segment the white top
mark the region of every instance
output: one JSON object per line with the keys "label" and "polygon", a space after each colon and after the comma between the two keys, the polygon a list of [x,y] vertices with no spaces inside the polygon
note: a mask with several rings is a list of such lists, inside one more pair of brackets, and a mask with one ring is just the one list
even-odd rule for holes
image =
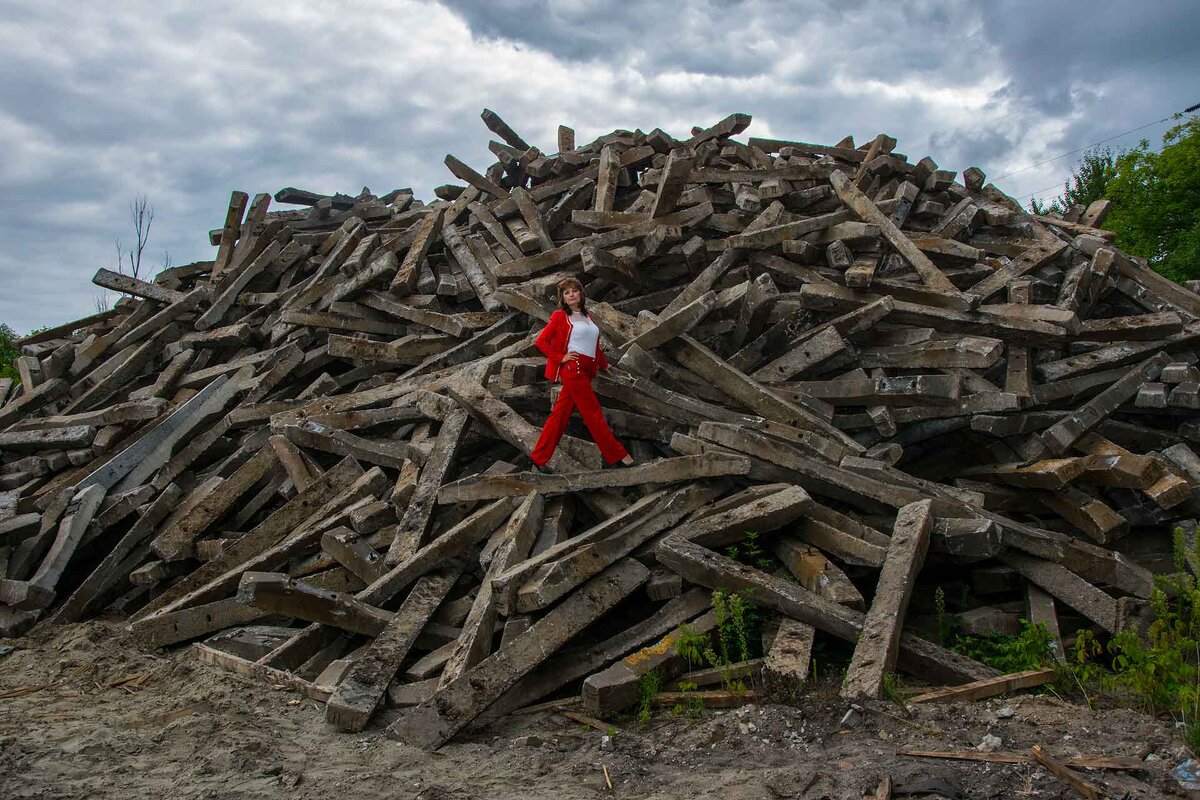
{"label": "white top", "polygon": [[592,358],[596,358],[599,336],[599,330],[595,323],[586,315],[573,311],[569,316],[569,320],[572,325],[567,348],[568,352],[574,352]]}

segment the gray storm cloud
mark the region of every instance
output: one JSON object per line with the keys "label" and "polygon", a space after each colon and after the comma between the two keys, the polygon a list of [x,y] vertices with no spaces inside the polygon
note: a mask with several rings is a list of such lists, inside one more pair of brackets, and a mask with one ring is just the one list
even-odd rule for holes
{"label": "gray storm cloud", "polygon": [[[479,110],[493,107],[528,139],[551,151],[557,124],[571,124],[582,141],[618,127],[662,127],[678,135],[738,110],[755,115],[751,134],[833,141],[851,133],[861,141],[885,130],[914,158],[929,153],[950,170],[977,164],[995,176],[1116,133],[1196,102],[1197,14],[1194,3],[872,2],[787,2],[720,0],[693,3],[533,2],[292,2],[282,6],[219,2],[190,8],[147,3],[81,4],[50,0],[34,4],[6,3],[0,18],[0,238],[0,319],[20,332],[82,316],[93,311],[92,272],[115,261],[114,238],[129,239],[128,204],[139,193],[148,195],[158,213],[147,258],[161,264],[164,249],[175,264],[212,257],[205,231],[220,224],[231,189],[258,192],[293,185],[324,192],[411,187],[427,199],[433,186],[452,180],[440,162],[448,151],[481,168],[490,161]],[[1014,196],[1057,184],[1074,162],[1064,159],[1001,182]],[[1141,134],[1157,141],[1165,124],[1116,143],[1132,146]]]}

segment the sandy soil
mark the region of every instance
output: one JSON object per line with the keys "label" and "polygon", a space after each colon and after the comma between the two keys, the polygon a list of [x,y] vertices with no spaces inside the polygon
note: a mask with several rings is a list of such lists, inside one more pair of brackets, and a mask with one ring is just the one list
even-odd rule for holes
{"label": "sandy soil", "polygon": [[383,728],[399,711],[387,710],[361,735],[339,735],[324,725],[322,707],[291,690],[273,687],[198,662],[187,647],[153,654],[138,650],[113,622],[98,621],[58,628],[39,627],[24,638],[1,642],[17,648],[0,657],[0,798],[375,798],[746,798],[857,798],[873,793],[882,775],[892,776],[896,797],[1053,798],[1078,796],[1044,770],[1030,766],[920,759],[897,754],[904,749],[961,750],[975,748],[987,733],[1001,738],[1002,750],[1023,750],[1038,742],[1055,755],[1097,754],[1146,757],[1144,772],[1086,773],[1113,798],[1164,797],[1174,790],[1167,771],[1185,755],[1171,725],[1122,709],[1093,712],[1048,696],[1022,696],[971,704],[919,707],[908,720],[899,706],[881,704],[850,731],[838,727],[845,709],[832,682],[817,685],[798,708],[776,705],[751,706],[690,718],[664,713],[645,724],[626,720],[613,738],[552,713],[514,716],[470,733],[432,755],[387,739]]}

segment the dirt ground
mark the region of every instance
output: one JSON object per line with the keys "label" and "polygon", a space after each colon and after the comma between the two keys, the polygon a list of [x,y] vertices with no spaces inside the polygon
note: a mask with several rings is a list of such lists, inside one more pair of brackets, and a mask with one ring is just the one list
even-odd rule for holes
{"label": "dirt ground", "polygon": [[383,729],[399,711],[386,710],[363,735],[340,735],[324,725],[322,707],[292,690],[274,687],[199,662],[187,647],[147,654],[126,640],[119,623],[97,621],[57,628],[40,626],[23,638],[2,642],[17,648],[0,657],[0,798],[337,798],[655,798],[857,798],[872,793],[883,775],[891,775],[897,797],[994,798],[1052,798],[1077,796],[1043,769],[1030,766],[922,759],[897,754],[902,750],[969,750],[991,735],[1001,739],[1000,750],[1024,750],[1038,742],[1055,755],[1099,754],[1145,757],[1145,771],[1086,773],[1113,798],[1160,798],[1174,792],[1168,770],[1186,756],[1170,724],[1123,709],[1093,712],[1050,696],[1018,696],[971,704],[917,707],[909,720],[900,706],[882,703],[848,731],[839,725],[847,707],[836,698],[836,683],[818,684],[798,708],[778,705],[749,706],[690,718],[665,712],[648,722],[619,722],[614,737],[549,712],[509,717],[430,754],[388,739]]}

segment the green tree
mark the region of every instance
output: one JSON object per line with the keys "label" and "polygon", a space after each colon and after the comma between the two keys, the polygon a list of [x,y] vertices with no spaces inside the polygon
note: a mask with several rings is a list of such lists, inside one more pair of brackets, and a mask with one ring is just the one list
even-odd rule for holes
{"label": "green tree", "polygon": [[1200,118],[1193,117],[1172,128],[1165,134],[1161,151],[1152,151],[1147,141],[1117,159],[1115,175],[1107,185],[1105,192],[1114,205],[1105,226],[1117,234],[1116,244],[1126,251],[1146,258],[1153,268],[1167,277],[1180,282],[1200,278]]}
{"label": "green tree", "polygon": [[1116,164],[1123,154],[1107,148],[1088,150],[1079,162],[1071,177],[1064,185],[1063,194],[1052,201],[1047,207],[1034,198],[1030,202],[1030,207],[1034,214],[1044,215],[1048,213],[1063,214],[1073,206],[1080,205],[1086,207],[1093,202],[1106,196],[1108,185],[1116,174]]}
{"label": "green tree", "polygon": [[8,324],[0,323],[0,378],[14,378],[18,376],[14,361],[20,354],[15,342],[18,337]]}

